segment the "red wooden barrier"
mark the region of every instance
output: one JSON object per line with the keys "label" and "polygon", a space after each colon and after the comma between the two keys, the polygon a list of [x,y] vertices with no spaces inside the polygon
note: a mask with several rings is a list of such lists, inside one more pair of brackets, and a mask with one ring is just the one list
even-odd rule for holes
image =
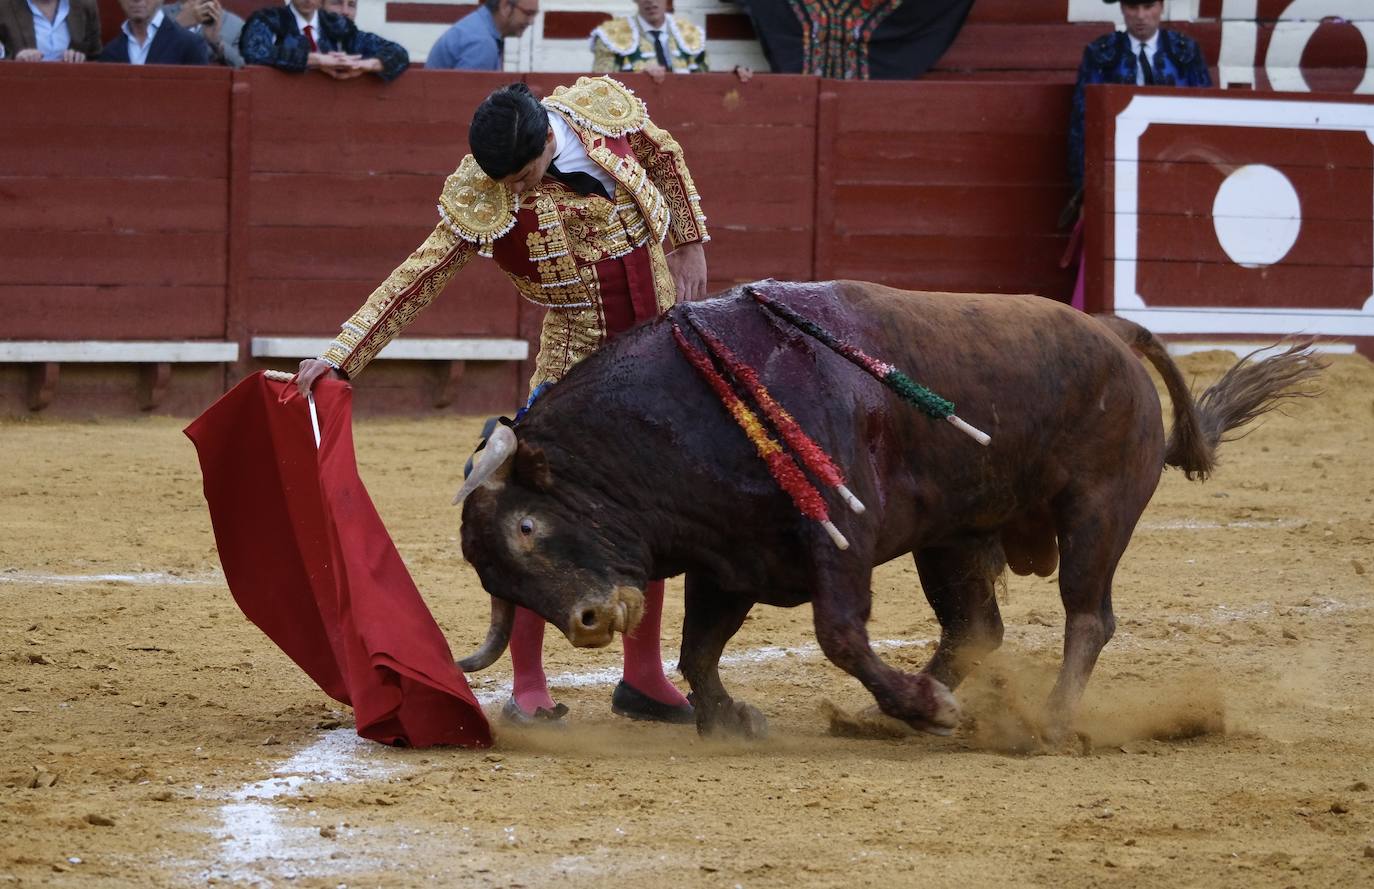
{"label": "red wooden barrier", "polygon": [[1366,349],[1374,340],[1374,183],[1374,98],[1096,87],[1089,90],[1086,193],[1089,307],[1124,314],[1163,334],[1241,334],[1257,338],[1299,332],[1353,339]]}
{"label": "red wooden barrier", "polygon": [[911,84],[826,82],[821,86],[822,119],[831,118],[818,135],[827,170],[819,179],[828,186],[817,221],[817,278],[861,278],[914,289],[1042,293],[1067,299],[1073,278],[1057,266],[1066,239],[1055,227],[1059,212],[1069,195],[1065,148],[1070,89],[1058,84],[1019,84],[927,83],[913,89]]}
{"label": "red wooden barrier", "polygon": [[[172,411],[192,411],[257,364],[248,357],[252,335],[328,335],[433,228],[439,188],[464,153],[469,112],[505,75],[416,71],[391,84],[245,70],[4,65],[0,80],[14,126],[0,148],[0,339],[226,339],[241,343],[240,365],[194,376],[199,387],[167,402]],[[782,75],[741,83],[726,74],[673,79],[659,86],[637,76],[629,82],[687,151],[714,237],[706,252],[713,290],[759,278],[857,277],[916,287],[1066,294],[1069,279],[1054,266],[1064,241],[1052,225],[1066,194],[1062,137],[1069,93],[1064,86],[1025,84],[843,84]],[[476,259],[410,328],[418,336],[535,336],[540,318],[487,259]],[[427,364],[376,362],[360,382],[362,409],[422,410]],[[509,410],[519,400],[530,369],[492,363],[469,368],[454,409],[466,412]],[[22,373],[0,367],[0,400],[22,411]],[[65,369],[54,408],[79,412],[92,404],[71,402]],[[547,91],[567,77],[529,75],[533,88]],[[175,372],[174,393],[188,374]]]}

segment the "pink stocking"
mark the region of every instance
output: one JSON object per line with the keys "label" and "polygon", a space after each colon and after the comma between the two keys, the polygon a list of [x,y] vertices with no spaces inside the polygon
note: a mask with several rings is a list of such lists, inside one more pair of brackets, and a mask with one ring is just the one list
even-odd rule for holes
{"label": "pink stocking", "polygon": [[664,581],[650,581],[645,590],[645,611],[633,634],[624,635],[624,679],[630,686],[661,703],[677,706],[687,703],[685,697],[664,675],[660,644],[660,636],[664,591]]}
{"label": "pink stocking", "polygon": [[517,704],[524,713],[533,714],[537,708],[553,709],[554,703],[550,695],[542,661],[542,650],[545,626],[545,620],[533,611],[521,607],[516,609],[516,615],[509,648],[513,667],[513,695]]}

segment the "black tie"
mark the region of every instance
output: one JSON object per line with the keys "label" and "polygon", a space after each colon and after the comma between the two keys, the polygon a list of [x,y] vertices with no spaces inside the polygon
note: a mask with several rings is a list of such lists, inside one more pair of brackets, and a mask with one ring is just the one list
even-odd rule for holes
{"label": "black tie", "polygon": [[585,196],[594,194],[610,200],[610,196],[602,182],[593,175],[583,172],[564,172],[558,169],[555,164],[550,163],[546,174],[563,184],[578,194]]}
{"label": "black tie", "polygon": [[1149,86],[1154,85],[1155,81],[1154,75],[1147,54],[1145,45],[1141,44],[1139,55],[1139,63],[1143,76],[1144,85]]}
{"label": "black tie", "polygon": [[661,40],[661,30],[651,30],[650,33],[653,39],[657,63],[667,69],[671,69],[664,47]]}

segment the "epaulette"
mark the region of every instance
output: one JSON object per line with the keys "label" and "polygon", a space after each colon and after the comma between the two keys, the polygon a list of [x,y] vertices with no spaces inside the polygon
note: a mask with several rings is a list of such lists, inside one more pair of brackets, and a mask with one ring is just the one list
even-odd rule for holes
{"label": "epaulette", "polygon": [[698,26],[687,20],[674,17],[673,22],[678,32],[679,44],[686,53],[693,56],[698,55],[704,50],[705,38],[703,30]]}
{"label": "epaulette", "polygon": [[457,170],[446,179],[437,209],[445,224],[456,236],[477,246],[479,255],[490,257],[493,243],[511,230],[515,223],[516,199],[506,188],[486,175],[472,156],[464,157]]}
{"label": "epaulette", "polygon": [[602,135],[617,138],[643,129],[649,118],[644,104],[628,87],[609,77],[584,77],[579,78],[572,87],[560,86],[543,103],[546,107],[562,112],[582,126]]}
{"label": "epaulette", "polygon": [[626,55],[631,53],[638,47],[638,34],[629,17],[622,17],[608,20],[596,28],[591,34],[593,48],[598,39],[602,42],[613,52],[620,55]]}
{"label": "epaulette", "polygon": [[1200,51],[1196,42],[1182,33],[1161,29],[1160,33],[1161,43],[1166,45],[1168,51],[1179,64],[1188,65],[1194,60]]}
{"label": "epaulette", "polygon": [[1107,64],[1114,63],[1121,53],[1121,45],[1119,38],[1126,35],[1122,32],[1113,32],[1096,39],[1089,43],[1086,50],[1096,64]]}

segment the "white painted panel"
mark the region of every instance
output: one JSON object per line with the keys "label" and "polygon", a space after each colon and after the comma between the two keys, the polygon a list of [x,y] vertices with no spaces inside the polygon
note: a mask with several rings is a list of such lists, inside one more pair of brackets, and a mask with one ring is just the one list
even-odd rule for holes
{"label": "white painted panel", "polygon": [[[376,357],[383,359],[418,360],[525,360],[529,353],[528,342],[518,339],[474,338],[402,338],[391,341]],[[299,337],[254,337],[250,343],[253,357],[303,358],[321,355],[328,350],[331,340],[323,338]]]}
{"label": "white painted panel", "polygon": [[214,363],[235,361],[238,357],[238,344],[231,342],[182,342],[160,341],[128,342],[102,341],[0,341],[0,362],[17,363],[63,362],[100,363]]}

